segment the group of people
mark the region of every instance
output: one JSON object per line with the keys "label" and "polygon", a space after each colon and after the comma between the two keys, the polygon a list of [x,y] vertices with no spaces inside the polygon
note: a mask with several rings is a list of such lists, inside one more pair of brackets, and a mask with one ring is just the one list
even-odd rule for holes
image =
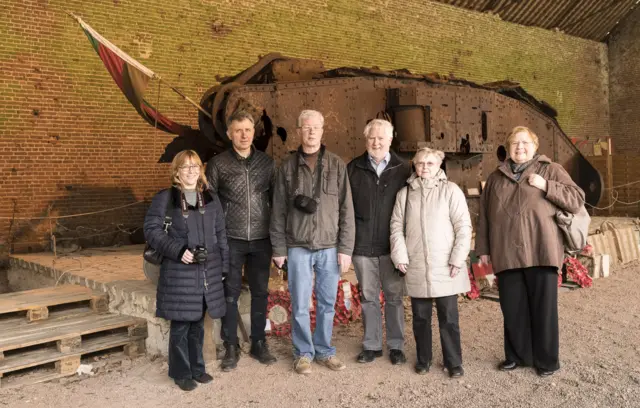
{"label": "group of people", "polygon": [[[297,130],[301,145],[277,167],[269,156],[253,147],[255,120],[248,112],[237,111],[227,120],[227,134],[233,146],[210,160],[205,169],[196,152],[184,151],[175,156],[171,166],[171,188],[156,194],[145,219],[144,230],[148,244],[164,255],[157,290],[157,316],[170,320],[169,375],[183,391],[213,380],[206,372],[203,358],[204,312],[222,320],[221,336],[226,350],[220,366],[224,372],[235,369],[240,355],[237,333],[239,299],[243,269],[251,294],[251,357],[266,365],[277,361],[267,347],[265,336],[270,265],[287,269],[292,312],[293,369],[300,374],[311,374],[313,362],[339,372],[345,368],[331,342],[338,281],[353,263],[361,293],[364,335],[357,362],[368,363],[383,355],[383,326],[379,295],[382,288],[385,300],[384,313],[388,358],[393,365],[406,363],[403,296],[410,296],[417,358],[414,367],[416,374],[428,373],[432,360],[432,308],[435,299],[444,364],[451,378],[463,375],[457,295],[471,289],[466,265],[472,239],[472,224],[464,193],[442,170],[443,152],[427,148],[417,150],[411,165],[389,149],[393,138],[393,124],[380,118],[369,121],[364,130],[366,151],[348,164],[322,144],[324,117],[319,111],[303,110],[298,117]],[[509,157],[489,176],[482,197],[474,249],[483,263],[491,262],[498,278],[501,309],[503,313],[505,360],[497,366],[503,371],[532,365],[542,377],[559,370],[558,353],[557,273],[563,262],[563,241],[552,217],[557,208],[576,213],[584,203],[584,194],[562,167],[537,152],[538,138],[526,127],[516,127],[506,140]],[[314,291],[317,301],[315,331],[310,328],[310,300]]]}

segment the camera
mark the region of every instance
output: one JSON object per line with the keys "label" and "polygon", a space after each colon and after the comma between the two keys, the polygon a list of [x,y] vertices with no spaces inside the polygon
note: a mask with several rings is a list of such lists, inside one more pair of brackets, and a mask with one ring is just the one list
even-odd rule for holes
{"label": "camera", "polygon": [[315,213],[317,211],[318,203],[314,198],[300,194],[295,196],[294,201],[294,206],[300,210],[306,213],[311,214]]}
{"label": "camera", "polygon": [[204,264],[206,261],[208,253],[206,248],[198,245],[192,250],[193,256],[193,263],[202,264]]}

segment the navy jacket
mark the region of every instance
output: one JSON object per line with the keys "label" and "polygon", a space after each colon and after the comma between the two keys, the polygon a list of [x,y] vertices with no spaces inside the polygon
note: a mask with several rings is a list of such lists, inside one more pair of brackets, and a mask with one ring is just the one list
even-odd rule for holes
{"label": "navy jacket", "polygon": [[[170,320],[183,321],[199,321],[202,317],[205,305],[212,319],[224,316],[226,309],[222,278],[229,271],[229,253],[225,228],[224,214],[219,198],[209,191],[203,192],[204,214],[196,207],[188,206],[188,218],[184,217],[180,206],[181,200],[181,191],[174,187],[157,193],[146,215],[144,223],[144,235],[149,244],[164,255],[157,290],[156,316]],[[193,250],[198,245],[206,247],[208,253],[205,264],[185,264],[180,260],[187,249]],[[172,224],[166,234],[163,229],[164,214],[169,197],[173,198],[172,213]]]}

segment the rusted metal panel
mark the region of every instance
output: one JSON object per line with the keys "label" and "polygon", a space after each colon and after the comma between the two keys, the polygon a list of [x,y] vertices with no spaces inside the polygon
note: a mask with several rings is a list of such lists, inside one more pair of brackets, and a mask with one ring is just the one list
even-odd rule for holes
{"label": "rusted metal panel", "polygon": [[[446,152],[445,167],[450,180],[459,184],[465,190],[478,187],[500,163],[497,154],[498,149],[505,149],[506,136],[517,125],[529,126],[539,137],[539,151],[565,166],[575,181],[584,189],[588,189],[589,203],[596,205],[602,192],[602,179],[596,169],[588,163],[563,132],[553,116],[554,110],[549,106],[539,102],[515,85],[505,83],[482,86],[458,79],[450,80],[403,71],[385,72],[375,69],[338,68],[318,74],[320,79],[278,82],[270,84],[247,84],[216,88],[224,91],[224,98],[218,98],[216,92],[208,93],[209,100],[216,98],[218,102],[209,106],[224,107],[224,115],[216,119],[221,123],[238,108],[252,112],[256,120],[257,142],[268,141],[267,151],[279,162],[300,144],[296,123],[299,113],[305,109],[319,110],[325,117],[323,143],[347,162],[364,151],[363,129],[370,120],[377,117],[389,118],[394,124],[397,134],[393,147],[408,158],[420,147],[430,147]],[[259,65],[268,71],[269,66]]]}

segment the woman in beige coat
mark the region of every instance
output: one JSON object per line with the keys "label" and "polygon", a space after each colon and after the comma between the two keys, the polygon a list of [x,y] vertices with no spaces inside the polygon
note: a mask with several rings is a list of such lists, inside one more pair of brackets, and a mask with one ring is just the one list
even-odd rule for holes
{"label": "woman in beige coat", "polygon": [[423,147],[415,154],[414,161],[416,172],[407,180],[408,186],[398,192],[391,222],[391,257],[398,270],[405,275],[406,293],[412,298],[413,328],[417,349],[417,362],[414,370],[421,375],[429,371],[432,358],[432,333],[431,326],[432,304],[435,298],[444,363],[451,377],[463,376],[457,296],[470,290],[466,261],[470,248],[472,230],[469,212],[463,192],[455,183],[449,182],[440,167],[444,156],[443,152]]}
{"label": "woman in beige coat", "polygon": [[518,126],[512,130],[506,141],[510,158],[489,176],[482,192],[475,247],[475,251],[480,257],[482,263],[492,262],[498,282],[500,303],[504,322],[504,342],[505,360],[497,367],[503,371],[510,371],[522,366],[535,366],[538,376],[547,377],[559,369],[559,337],[557,295],[558,269],[563,266],[563,243],[561,233],[553,217],[557,210],[561,209],[576,214],[584,204],[584,193],[574,182],[561,165],[554,163],[547,157],[537,153],[539,142],[536,134],[526,127]]}

